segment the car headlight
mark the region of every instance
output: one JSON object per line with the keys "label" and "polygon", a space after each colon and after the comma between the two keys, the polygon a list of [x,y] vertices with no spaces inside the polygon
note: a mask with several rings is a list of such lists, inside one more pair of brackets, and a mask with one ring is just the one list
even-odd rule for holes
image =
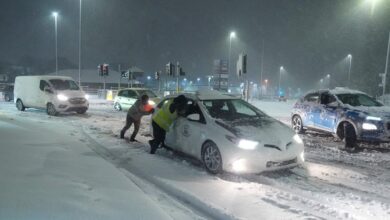
{"label": "car headlight", "polygon": [[57,97],[58,100],[63,101],[67,101],[68,99],[68,97],[62,94],[58,94]]}
{"label": "car headlight", "polygon": [[304,151],[302,151],[300,155],[300,160],[303,162],[305,162]]}
{"label": "car headlight", "polygon": [[155,104],[156,103],[152,100],[150,100],[149,99],[148,104],[154,106]]}
{"label": "car headlight", "polygon": [[300,138],[298,134],[295,134],[293,137],[293,139],[296,143],[301,144],[303,143],[302,139]]}
{"label": "car headlight", "polygon": [[86,98],[88,100],[90,97],[87,93],[85,96],[85,100]]}
{"label": "car headlight", "polygon": [[369,123],[363,123],[362,126],[363,129],[366,130],[377,130],[377,126],[375,124]]}
{"label": "car headlight", "polygon": [[367,120],[379,121],[383,120],[379,117],[371,116],[367,116],[366,119]]}
{"label": "car headlight", "polygon": [[242,172],[247,170],[247,166],[246,161],[245,159],[239,159],[235,161],[232,164],[232,170],[235,172]]}
{"label": "car headlight", "polygon": [[242,149],[248,150],[252,150],[256,149],[256,147],[259,143],[260,142],[243,139],[240,139],[238,143],[238,147]]}

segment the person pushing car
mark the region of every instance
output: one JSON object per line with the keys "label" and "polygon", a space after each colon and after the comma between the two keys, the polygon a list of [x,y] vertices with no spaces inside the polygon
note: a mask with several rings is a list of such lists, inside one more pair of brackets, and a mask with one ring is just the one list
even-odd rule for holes
{"label": "person pushing car", "polygon": [[135,138],[139,130],[140,125],[142,116],[147,115],[148,115],[154,112],[154,111],[153,107],[148,104],[149,98],[147,95],[142,95],[141,98],[136,101],[131,107],[128,111],[126,119],[126,124],[121,131],[120,136],[121,139],[123,139],[126,131],[130,128],[133,123],[134,123],[134,130],[131,136],[130,141],[133,142],[137,140]]}
{"label": "person pushing car", "polygon": [[149,141],[151,149],[150,154],[154,154],[159,146],[164,143],[166,132],[168,132],[171,125],[179,116],[185,114],[187,103],[187,99],[184,95],[180,95],[173,99],[171,99],[164,103],[162,107],[160,108],[152,118],[152,122],[153,134],[154,139]]}

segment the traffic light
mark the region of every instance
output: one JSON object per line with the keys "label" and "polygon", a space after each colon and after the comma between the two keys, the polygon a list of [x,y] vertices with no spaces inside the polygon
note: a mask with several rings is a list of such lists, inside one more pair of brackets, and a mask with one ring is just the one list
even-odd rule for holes
{"label": "traffic light", "polygon": [[103,76],[108,76],[109,72],[109,65],[107,64],[103,64]]}
{"label": "traffic light", "polygon": [[98,67],[98,72],[99,76],[103,76],[103,66],[104,65],[100,64],[96,67]]}
{"label": "traffic light", "polygon": [[155,80],[160,80],[160,73],[159,72],[155,72]]}
{"label": "traffic light", "polygon": [[170,76],[174,76],[175,65],[173,65],[170,61],[167,65],[166,63],[166,74]]}

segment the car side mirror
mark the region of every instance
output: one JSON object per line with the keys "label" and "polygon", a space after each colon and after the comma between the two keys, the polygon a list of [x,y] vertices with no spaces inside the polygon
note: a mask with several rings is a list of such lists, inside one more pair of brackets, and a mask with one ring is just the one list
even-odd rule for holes
{"label": "car side mirror", "polygon": [[49,87],[45,87],[44,90],[45,92],[49,93],[53,93],[53,92]]}
{"label": "car side mirror", "polygon": [[327,106],[332,107],[336,107],[334,108],[340,107],[340,102],[339,104],[336,100],[335,102],[328,103]]}
{"label": "car side mirror", "polygon": [[191,114],[187,116],[187,119],[191,121],[200,121],[200,114],[194,113],[196,114]]}

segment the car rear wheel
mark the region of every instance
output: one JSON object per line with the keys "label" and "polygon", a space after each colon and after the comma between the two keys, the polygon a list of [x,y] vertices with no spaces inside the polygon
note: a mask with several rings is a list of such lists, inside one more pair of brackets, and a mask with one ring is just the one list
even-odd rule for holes
{"label": "car rear wheel", "polygon": [[25,106],[24,106],[22,101],[19,99],[18,99],[16,103],[16,106],[19,111],[24,111],[25,110]]}
{"label": "car rear wheel", "polygon": [[213,174],[217,174],[222,172],[222,158],[219,150],[217,146],[212,142],[209,141],[205,143],[203,147],[202,160],[207,171]]}
{"label": "car rear wheel", "polygon": [[54,105],[52,103],[48,103],[47,106],[47,114],[52,116],[56,116],[57,114],[57,112]]}
{"label": "car rear wheel", "polygon": [[118,111],[122,111],[120,110],[122,109],[120,104],[119,103],[115,103],[114,105],[114,109]]}
{"label": "car rear wheel", "polygon": [[302,120],[300,116],[295,115],[294,117],[293,115],[292,122],[292,127],[295,132],[300,134],[303,133],[304,133],[303,125]]}

